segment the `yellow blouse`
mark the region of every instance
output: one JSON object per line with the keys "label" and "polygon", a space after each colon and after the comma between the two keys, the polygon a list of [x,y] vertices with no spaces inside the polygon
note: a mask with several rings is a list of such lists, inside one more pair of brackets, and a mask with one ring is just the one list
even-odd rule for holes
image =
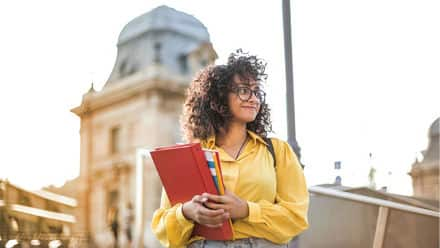
{"label": "yellow blouse", "polygon": [[[242,199],[247,200],[249,208],[249,217],[233,222],[233,239],[239,239],[251,237],[263,238],[279,244],[286,243],[293,237],[308,228],[307,214],[309,202],[309,197],[304,175],[296,156],[288,143],[272,137],[276,160],[276,170],[275,170],[272,156],[267,148],[265,141],[255,133],[248,131],[250,139],[237,159],[233,159],[223,149],[216,147],[214,136],[201,143],[202,147],[219,151],[225,188],[233,192]],[[171,207],[166,195],[163,190],[160,208],[156,210],[153,216],[151,228],[161,243],[167,247],[183,247],[196,240],[202,239],[202,237],[190,237],[195,223],[183,217],[181,202]]]}

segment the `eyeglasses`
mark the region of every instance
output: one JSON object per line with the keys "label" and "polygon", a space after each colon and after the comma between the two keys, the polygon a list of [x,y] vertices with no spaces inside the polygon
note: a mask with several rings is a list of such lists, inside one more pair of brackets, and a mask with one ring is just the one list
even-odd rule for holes
{"label": "eyeglasses", "polygon": [[261,89],[257,89],[253,90],[248,87],[236,87],[231,90],[235,93],[236,93],[240,100],[245,101],[249,101],[251,98],[253,93],[256,96],[260,103],[263,103],[265,100],[266,93],[262,90]]}

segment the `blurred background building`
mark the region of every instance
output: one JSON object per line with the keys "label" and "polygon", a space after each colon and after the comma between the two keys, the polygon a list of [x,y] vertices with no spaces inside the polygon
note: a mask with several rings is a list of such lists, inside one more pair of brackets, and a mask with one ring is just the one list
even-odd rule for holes
{"label": "blurred background building", "polygon": [[32,247],[41,247],[47,247],[51,241],[53,244],[58,243],[66,247],[72,243],[70,241],[79,243],[80,240],[72,241],[72,232],[75,221],[74,210],[77,204],[75,199],[49,192],[44,190],[32,191],[26,190],[5,180],[0,180],[0,247]]}
{"label": "blurred background building", "polygon": [[416,160],[412,167],[412,168],[409,174],[412,177],[414,193],[415,196],[424,198],[431,199],[439,200],[439,186],[440,174],[439,170],[440,164],[439,154],[440,148],[439,144],[440,142],[439,138],[440,134],[440,118],[437,118],[432,124],[429,129],[428,134],[429,138],[428,145],[427,149],[421,152],[422,156],[423,157],[421,161]]}
{"label": "blurred background building", "polygon": [[[94,243],[100,247],[109,247],[115,242],[125,247],[128,241],[125,232],[128,223],[124,218],[127,214],[127,205],[135,202],[135,175],[136,149],[140,147],[151,148],[181,142],[180,118],[185,91],[195,73],[202,68],[214,62],[217,56],[212,46],[207,28],[194,17],[166,6],[160,6],[130,21],[119,34],[116,62],[108,80],[102,90],[96,91],[92,86],[88,92],[84,94],[81,105],[71,110],[81,118],[80,137],[80,174],[77,185],[77,198],[79,203],[76,211],[77,222],[74,230],[88,232]],[[161,190],[160,180],[151,166],[145,168],[144,179],[146,190],[142,220],[150,219],[154,210],[159,206]]]}

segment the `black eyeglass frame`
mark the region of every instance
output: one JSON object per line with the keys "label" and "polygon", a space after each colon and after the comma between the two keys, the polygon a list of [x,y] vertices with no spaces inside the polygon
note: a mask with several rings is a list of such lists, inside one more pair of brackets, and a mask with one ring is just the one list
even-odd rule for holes
{"label": "black eyeglass frame", "polygon": [[[238,86],[232,88],[232,92],[236,94],[239,98],[240,100],[244,101],[248,101],[252,98],[252,94],[254,94],[261,104],[265,102],[266,93],[262,90],[258,88],[259,89],[252,90],[251,88],[244,86]],[[240,94],[240,90],[248,90],[248,92],[243,95],[247,95],[247,98],[242,98],[244,97]]]}

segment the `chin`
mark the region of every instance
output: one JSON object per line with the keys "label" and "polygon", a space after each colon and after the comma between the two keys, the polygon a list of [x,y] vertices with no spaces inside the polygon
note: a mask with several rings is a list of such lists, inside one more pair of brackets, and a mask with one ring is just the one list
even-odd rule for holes
{"label": "chin", "polygon": [[256,118],[257,114],[254,112],[241,112],[236,114],[234,119],[239,122],[246,123],[253,122]]}
{"label": "chin", "polygon": [[243,122],[248,123],[253,122],[255,120],[256,116],[251,116],[253,117],[246,117],[242,118]]}

